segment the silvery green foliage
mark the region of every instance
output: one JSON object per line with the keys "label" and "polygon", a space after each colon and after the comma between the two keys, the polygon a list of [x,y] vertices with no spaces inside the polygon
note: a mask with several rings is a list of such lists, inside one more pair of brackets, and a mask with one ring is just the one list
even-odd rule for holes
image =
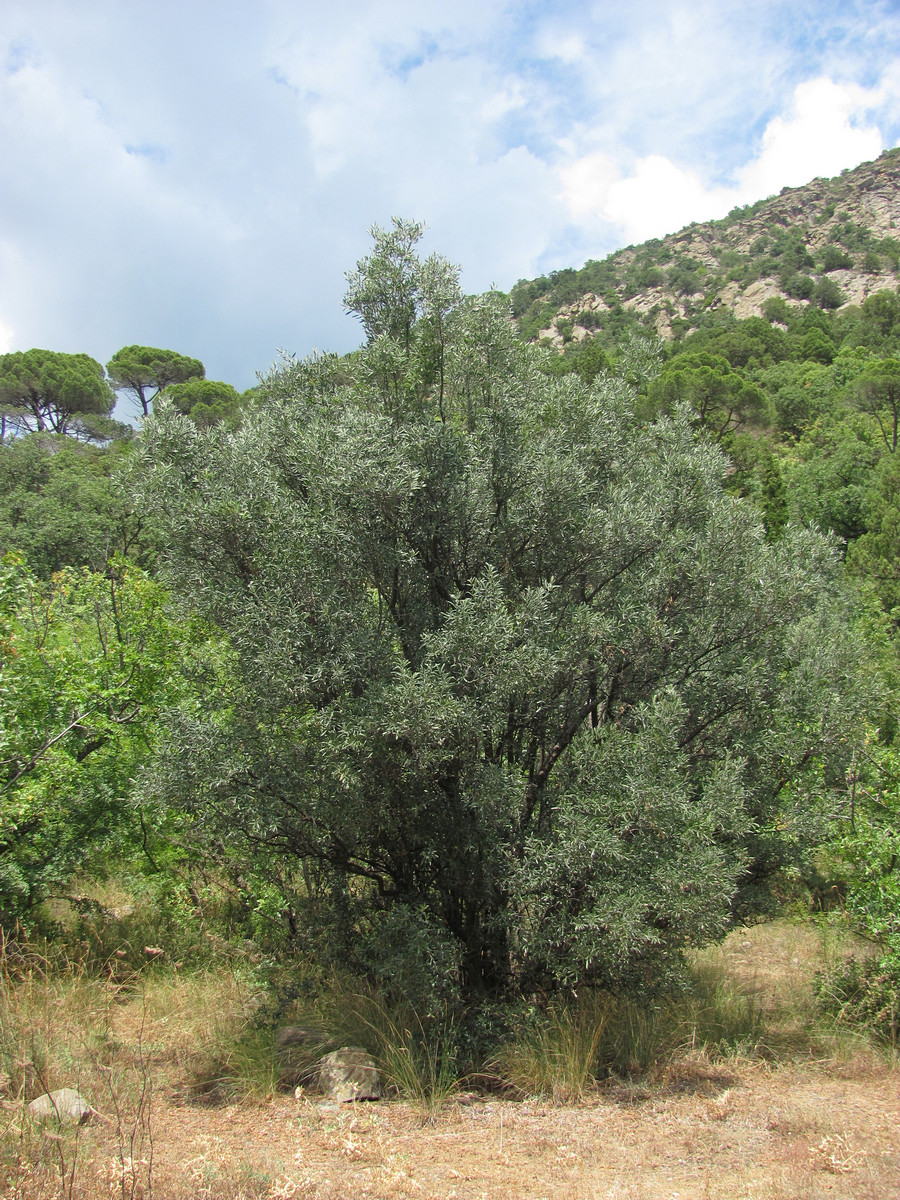
{"label": "silvery green foliage", "polygon": [[[170,580],[181,600],[226,631],[234,662],[204,711],[177,712],[151,783],[157,797],[193,815],[198,835],[232,847],[238,862],[294,864],[307,917],[358,963],[395,981],[419,978],[428,962],[470,995],[581,983],[650,986],[664,977],[682,947],[720,935],[736,900],[782,861],[794,814],[782,811],[785,784],[839,751],[853,717],[853,650],[844,632],[847,610],[832,552],[818,536],[797,530],[771,546],[753,509],[723,493],[724,457],[694,437],[685,414],[642,427],[633,420],[633,388],[608,376],[588,390],[576,378],[548,379],[515,339],[502,297],[463,298],[442,259],[419,265],[404,242],[360,264],[347,304],[359,306],[370,341],[349,364],[327,358],[285,364],[265,384],[266,399],[238,431],[201,430],[166,406],[146,424],[147,500],[164,523]],[[429,280],[441,291],[432,308],[422,298]],[[378,316],[379,288],[389,297],[389,312]],[[414,930],[405,946],[389,931]]]}

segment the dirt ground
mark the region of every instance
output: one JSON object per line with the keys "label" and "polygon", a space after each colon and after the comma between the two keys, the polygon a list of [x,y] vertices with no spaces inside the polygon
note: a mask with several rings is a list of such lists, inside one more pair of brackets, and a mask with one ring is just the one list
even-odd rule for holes
{"label": "dirt ground", "polygon": [[[900,1195],[900,1074],[885,1069],[859,1077],[811,1066],[769,1070],[751,1065],[728,1071],[686,1063],[655,1088],[626,1084],[607,1085],[592,1102],[563,1109],[535,1103],[468,1099],[449,1103],[431,1124],[418,1109],[396,1102],[336,1106],[282,1096],[256,1107],[203,1108],[156,1100],[152,1122],[152,1194],[160,1199],[244,1197],[389,1200],[599,1200],[604,1197],[637,1200],[776,1200],[811,1200],[823,1197],[881,1200]],[[83,1172],[80,1181],[89,1195],[141,1194],[149,1162],[131,1164],[135,1178],[122,1181],[119,1161],[102,1156],[103,1129],[84,1136],[97,1141],[87,1154],[94,1183]]]}

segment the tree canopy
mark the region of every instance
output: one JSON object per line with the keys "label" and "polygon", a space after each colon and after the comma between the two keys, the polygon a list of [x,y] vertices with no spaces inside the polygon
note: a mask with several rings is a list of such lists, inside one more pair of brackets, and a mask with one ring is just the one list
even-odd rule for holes
{"label": "tree canopy", "polygon": [[107,371],[114,387],[131,395],[140,403],[144,416],[149,414],[153,401],[167,387],[197,378],[202,379],[205,375],[205,368],[199,360],[187,357],[171,350],[132,345],[120,349],[107,364]]}
{"label": "tree canopy", "polygon": [[109,418],[115,403],[115,396],[105,378],[103,367],[88,355],[34,349],[0,355],[0,397],[4,426],[9,422],[21,429],[63,434],[72,431],[81,423],[88,436],[104,435],[103,426],[91,429],[91,423]]}
{"label": "tree canopy", "polygon": [[123,477],[129,461],[130,443],[117,442],[106,448],[80,445],[70,438],[45,435],[18,437],[0,449],[0,547],[22,553],[33,571],[44,579],[67,566],[86,566],[100,572],[114,553],[129,553],[138,565],[148,566],[152,550],[146,538],[144,516],[136,510]]}
{"label": "tree canopy", "polygon": [[892,454],[896,453],[900,428],[900,360],[892,358],[867,362],[855,385],[855,394],[859,407],[870,414],[877,421],[886,448]]}
{"label": "tree canopy", "polygon": [[[264,385],[265,400],[236,432],[199,428],[165,402],[147,424],[147,506],[160,514],[169,581],[182,602],[222,628],[232,649],[231,682],[205,706],[173,713],[147,794],[190,814],[205,845],[274,873],[286,912],[345,961],[397,982],[426,962],[434,988],[459,988],[472,997],[585,982],[614,986],[661,981],[683,947],[721,933],[735,906],[758,904],[767,876],[801,841],[804,815],[784,790],[811,762],[840,764],[854,710],[848,604],[833,551],[818,535],[793,528],[771,543],[754,509],[723,491],[726,461],[714,446],[696,440],[686,411],[639,427],[633,386],[607,372],[588,388],[577,377],[549,378],[514,334],[503,297],[462,298],[450,263],[413,256],[420,228],[397,221],[350,278],[347,307],[360,315],[369,338],[348,373],[328,357],[288,364]],[[727,382],[727,363],[696,365]]]}
{"label": "tree canopy", "polygon": [[240,419],[242,395],[231,385],[224,382],[208,380],[203,378],[193,378],[181,383],[169,385],[166,389],[166,393],[178,411],[190,416],[198,424],[209,425],[223,421],[232,426]]}
{"label": "tree canopy", "polygon": [[658,410],[671,411],[679,403],[687,404],[694,411],[696,424],[720,440],[740,427],[762,423],[768,414],[767,398],[762,390],[732,369],[726,358],[720,355],[700,351],[682,354],[669,362],[649,387],[649,400]]}

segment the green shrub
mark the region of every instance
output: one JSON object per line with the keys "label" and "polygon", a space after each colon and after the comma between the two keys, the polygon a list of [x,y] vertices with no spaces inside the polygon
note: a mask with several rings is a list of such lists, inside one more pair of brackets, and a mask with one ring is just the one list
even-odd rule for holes
{"label": "green shrub", "polygon": [[809,276],[795,273],[783,274],[780,278],[781,286],[787,295],[795,299],[811,299],[816,287],[815,281]]}
{"label": "green shrub", "polygon": [[834,309],[838,308],[847,301],[848,297],[833,280],[825,278],[816,283],[811,297],[820,308],[827,309]]}
{"label": "green shrub", "polygon": [[833,244],[824,246],[821,253],[821,269],[827,273],[835,270],[852,268],[853,260],[842,248]]}
{"label": "green shrub", "polygon": [[486,1070],[501,1084],[521,1094],[545,1096],[560,1104],[580,1101],[600,1077],[645,1075],[662,1069],[682,1055],[700,1053],[712,1060],[742,1055],[768,1054],[762,1008],[758,997],[740,988],[726,973],[719,960],[699,958],[679,991],[657,999],[614,996],[605,992],[583,992],[576,1000],[551,1002],[544,1008],[525,1012],[518,1035],[504,1044],[491,1060]]}
{"label": "green shrub", "polygon": [[854,958],[819,977],[819,1003],[824,1010],[837,1018],[840,1023],[867,1030],[879,1039],[895,1048],[900,1034],[900,960],[896,955],[862,961]]}

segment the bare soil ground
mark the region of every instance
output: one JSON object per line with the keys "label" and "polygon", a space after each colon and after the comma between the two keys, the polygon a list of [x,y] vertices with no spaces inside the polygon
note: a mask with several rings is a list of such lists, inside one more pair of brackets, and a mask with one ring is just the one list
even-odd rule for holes
{"label": "bare soil ground", "polygon": [[[726,1070],[684,1062],[654,1088],[622,1083],[604,1087],[595,1100],[576,1107],[549,1107],[536,1102],[480,1101],[449,1103],[431,1124],[416,1109],[400,1102],[332,1106],[280,1097],[263,1104],[212,1109],[159,1103],[152,1121],[153,1160],[152,1191],[156,1197],[202,1198],[237,1197],[413,1200],[599,1200],[606,1197],[633,1200],[737,1200],[811,1200],[823,1197],[881,1200],[900,1195],[900,1076],[886,1069],[837,1072],[814,1065],[770,1070],[748,1065]],[[123,1181],[114,1143],[104,1146],[103,1128],[96,1126],[82,1152],[90,1164],[80,1177],[84,1196],[115,1195]]]}

